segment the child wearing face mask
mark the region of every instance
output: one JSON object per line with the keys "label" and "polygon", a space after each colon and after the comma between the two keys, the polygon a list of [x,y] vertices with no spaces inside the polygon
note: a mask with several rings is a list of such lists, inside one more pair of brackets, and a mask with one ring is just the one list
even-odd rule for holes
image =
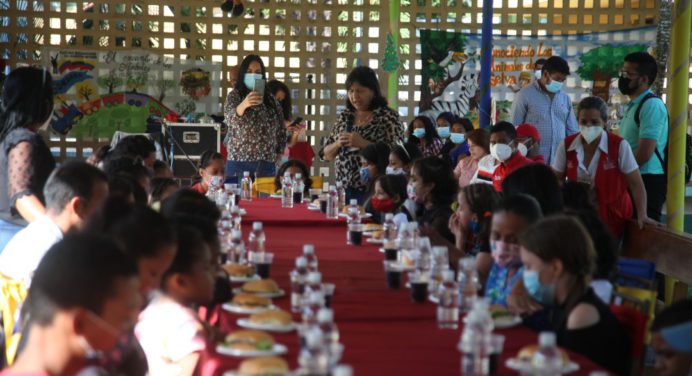
{"label": "child wearing face mask", "polygon": [[423,157],[439,156],[443,147],[443,143],[438,134],[437,129],[430,118],[426,116],[418,116],[411,121],[408,126],[407,133],[408,141],[418,145]]}
{"label": "child wearing face mask", "polygon": [[407,199],[407,179],[402,175],[382,175],[376,178],[374,185],[374,192],[367,203],[365,207],[366,212],[372,213],[374,222],[380,224],[384,222],[385,214],[391,213],[394,214],[394,219],[397,224],[408,222],[413,219],[412,215],[404,204]]}
{"label": "child wearing face mask", "polygon": [[388,145],[382,142],[378,142],[367,146],[360,151],[360,162],[361,160],[360,177],[361,182],[366,188],[366,197],[372,196],[375,180],[381,175],[385,175],[389,159],[390,150]]}
{"label": "child wearing face mask", "polygon": [[559,180],[577,181],[587,183],[595,189],[601,218],[616,238],[622,237],[626,220],[633,216],[632,200],[629,191],[633,194],[637,215],[637,222],[641,228],[644,223],[652,222],[647,216],[647,197],[638,165],[629,144],[620,137],[604,130],[608,114],[607,104],[600,97],[587,97],[580,102],[577,111],[580,133],[566,138],[558,147],[552,167]]}
{"label": "child wearing face mask", "polygon": [[540,135],[536,127],[531,124],[525,123],[516,127],[517,135],[517,149],[521,154],[534,162],[545,164],[545,160],[544,156],[540,154],[540,144],[541,140]]}
{"label": "child wearing face mask", "polygon": [[388,165],[386,168],[386,174],[391,175],[403,175],[408,178],[413,161],[422,158],[420,151],[415,144],[408,142],[407,143],[403,143],[396,146],[390,152],[388,160]]}
{"label": "child wearing face mask", "polygon": [[534,325],[535,329],[552,331],[556,333],[558,345],[585,356],[610,372],[619,375],[630,374],[630,345],[627,333],[605,303],[599,298],[589,286],[595,263],[595,252],[589,235],[582,225],[575,219],[559,215],[542,219],[521,233],[519,237],[521,260],[524,266],[523,283],[530,297],[545,308],[526,320]]}
{"label": "child wearing face mask", "polygon": [[518,241],[519,234],[530,225],[534,223],[542,217],[540,206],[535,199],[527,195],[522,194],[508,197],[504,199],[499,209],[493,213],[490,235],[490,246],[493,262],[485,286],[485,297],[489,299],[490,304],[494,304],[506,306],[506,299],[512,288],[522,277],[523,267],[521,263]]}
{"label": "child wearing face mask", "polygon": [[222,187],[223,183],[225,164],[226,162],[222,155],[211,150],[207,150],[201,155],[198,167],[198,173],[201,180],[190,188],[202,194],[206,194],[211,184],[212,185],[216,185]]}
{"label": "child wearing face mask", "polygon": [[498,192],[502,192],[502,183],[507,175],[521,167],[534,162],[519,153],[517,147],[517,132],[515,128],[511,123],[502,121],[493,126],[490,131],[490,153],[499,163],[494,170],[492,179],[494,187]]}

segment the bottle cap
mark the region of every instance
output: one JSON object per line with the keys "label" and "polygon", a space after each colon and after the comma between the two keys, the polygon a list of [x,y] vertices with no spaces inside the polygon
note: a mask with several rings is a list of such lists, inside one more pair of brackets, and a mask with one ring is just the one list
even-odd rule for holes
{"label": "bottle cap", "polygon": [[318,291],[314,291],[309,294],[308,299],[309,304],[323,306],[324,304],[324,295],[322,292]]}
{"label": "bottle cap", "polygon": [[435,257],[442,257],[446,258],[448,254],[448,248],[445,246],[435,246],[433,247],[432,248],[432,252]]}
{"label": "bottle cap", "polygon": [[248,177],[250,176],[250,172],[248,171],[244,171],[243,175],[244,177]]}
{"label": "bottle cap", "polygon": [[331,191],[336,190],[336,186],[334,185],[329,185],[329,191]]}
{"label": "bottle cap", "polygon": [[385,221],[393,220],[394,216],[394,214],[392,213],[388,213],[386,214],[385,215]]}
{"label": "bottle cap", "polygon": [[323,336],[320,330],[316,329],[307,332],[306,337],[307,346],[310,348],[321,347],[323,343]]}
{"label": "bottle cap", "polygon": [[321,273],[319,272],[309,272],[307,278],[307,282],[310,284],[317,284],[321,283]]}
{"label": "bottle cap", "polygon": [[336,187],[340,188],[341,187],[343,186],[343,183],[339,181],[340,182],[336,182]]}
{"label": "bottle cap", "polygon": [[256,221],[254,222],[253,223],[253,227],[252,227],[254,231],[258,231],[262,230],[263,227],[262,222]]}
{"label": "bottle cap", "polygon": [[350,205],[353,206],[357,206],[357,199],[351,199],[349,202]]}
{"label": "bottle cap", "polygon": [[231,207],[230,211],[232,214],[236,214],[240,213],[240,207],[238,206],[235,206]]}
{"label": "bottle cap", "polygon": [[353,376],[353,369],[351,366],[345,365],[337,365],[332,371],[332,376]]}
{"label": "bottle cap", "polygon": [[454,271],[449,269],[447,270],[442,271],[442,280],[445,281],[453,281],[454,279]]}
{"label": "bottle cap", "polygon": [[303,253],[306,255],[310,255],[314,254],[314,245],[310,244],[305,244],[303,247]]}
{"label": "bottle cap", "polygon": [[291,175],[289,171],[285,171],[284,174],[284,178],[286,178],[286,177],[290,178]]}
{"label": "bottle cap", "polygon": [[542,347],[551,347],[556,345],[556,336],[554,332],[541,332],[539,335],[539,346]]}
{"label": "bottle cap", "polygon": [[418,245],[420,249],[426,248],[424,249],[430,249],[431,245],[429,237],[420,237],[418,240]]}
{"label": "bottle cap", "polygon": [[317,317],[317,321],[320,323],[333,322],[333,310],[332,310],[328,308],[321,308],[318,312]]}
{"label": "bottle cap", "polygon": [[242,232],[240,231],[241,230],[235,229],[231,231],[231,239],[233,240],[242,239]]}
{"label": "bottle cap", "polygon": [[307,260],[305,257],[301,256],[300,256],[296,258],[295,262],[295,266],[298,268],[303,268],[307,267]]}
{"label": "bottle cap", "polygon": [[296,173],[295,176],[296,179],[302,179],[302,173]]}

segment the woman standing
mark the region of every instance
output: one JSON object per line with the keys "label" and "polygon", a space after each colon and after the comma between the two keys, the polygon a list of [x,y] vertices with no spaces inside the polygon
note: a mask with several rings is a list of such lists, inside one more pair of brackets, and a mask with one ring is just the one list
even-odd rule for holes
{"label": "woman standing", "polygon": [[319,151],[322,158],[329,161],[334,160],[337,181],[342,183],[346,190],[347,201],[355,198],[362,205],[365,187],[360,178],[360,168],[359,151],[368,145],[377,142],[383,142],[392,148],[403,140],[403,129],[399,119],[398,113],[387,106],[387,100],[382,96],[379,83],[374,71],[370,67],[361,66],[352,70],[346,81],[346,88],[348,92],[345,110],[339,114],[336,123],[333,127],[330,134],[324,141],[324,147]]}
{"label": "woman standing", "polygon": [[23,67],[13,70],[7,78],[2,91],[2,103],[0,117],[0,253],[4,248],[7,242],[22,228],[44,214],[43,187],[49,175],[55,166],[55,161],[50,151],[37,131],[50,121],[53,105],[52,77],[46,70],[32,67]]}
{"label": "woman standing", "polygon": [[276,98],[260,87],[255,87],[256,83],[266,79],[266,69],[260,57],[256,55],[247,55],[239,67],[238,79],[234,90],[228,94],[224,109],[228,132],[226,138],[226,144],[228,152],[228,158],[226,166],[226,176],[241,177],[244,171],[248,171],[256,176],[274,176],[277,163],[282,156],[286,142],[286,133],[283,116],[283,111]]}

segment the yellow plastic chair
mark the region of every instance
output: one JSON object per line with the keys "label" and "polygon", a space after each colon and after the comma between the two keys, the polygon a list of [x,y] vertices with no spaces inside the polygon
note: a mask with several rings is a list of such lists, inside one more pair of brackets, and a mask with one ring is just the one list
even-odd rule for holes
{"label": "yellow plastic chair", "polygon": [[2,316],[2,326],[5,342],[5,354],[6,365],[11,365],[15,357],[19,343],[21,333],[21,329],[19,323],[19,315],[22,304],[26,298],[27,291],[23,283],[6,277],[0,274],[0,308],[0,313]]}
{"label": "yellow plastic chair", "polygon": [[311,176],[310,178],[312,181],[312,188],[315,189],[321,189],[323,186],[324,180],[323,176]]}
{"label": "yellow plastic chair", "polygon": [[275,193],[276,191],[274,181],[275,183],[275,177],[259,177],[255,179],[253,187],[253,195],[256,197],[266,197]]}

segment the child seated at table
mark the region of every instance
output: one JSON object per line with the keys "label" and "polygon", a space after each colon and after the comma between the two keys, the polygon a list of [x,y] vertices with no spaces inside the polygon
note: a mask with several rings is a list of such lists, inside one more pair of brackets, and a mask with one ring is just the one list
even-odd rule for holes
{"label": "child seated at table", "polygon": [[386,174],[400,175],[404,175],[408,178],[410,175],[411,168],[414,161],[422,158],[422,155],[416,144],[411,143],[404,143],[396,146],[390,151],[388,159],[388,165],[386,168]]}
{"label": "child seated at table", "polygon": [[518,239],[519,233],[542,217],[541,209],[536,200],[527,195],[521,194],[505,198],[499,208],[493,213],[490,234],[490,246],[493,263],[489,273],[488,278],[485,282],[485,296],[490,300],[490,304],[494,304],[506,306],[506,299],[515,283],[521,279],[523,268],[520,257]]}
{"label": "child seated at table", "polygon": [[140,315],[135,331],[149,363],[149,375],[192,375],[196,368],[202,351],[206,350],[207,334],[203,325],[197,318],[196,307],[210,302],[213,297],[214,280],[212,255],[210,250],[197,231],[188,227],[177,227],[178,241],[178,250],[173,262],[163,277],[161,287],[162,293],[155,297]]}
{"label": "child seated at table", "polygon": [[682,301],[676,302],[656,316],[651,328],[652,334],[651,346],[656,355],[656,359],[655,368],[658,376],[685,376],[692,375],[692,342],[690,338],[692,335],[692,299],[688,299]]}
{"label": "child seated at table", "polygon": [[404,204],[406,200],[406,195],[407,179],[402,175],[381,175],[375,180],[374,187],[374,193],[369,199],[365,206],[366,212],[371,213],[374,222],[380,224],[384,222],[386,214],[390,213],[394,214],[394,220],[397,225],[410,221],[413,218]]}
{"label": "child seated at table", "polygon": [[556,215],[541,220],[524,231],[519,237],[521,260],[524,265],[523,283],[528,293],[534,300],[545,308],[529,319],[535,329],[556,332],[558,345],[585,356],[609,371],[619,375],[629,374],[631,345],[628,340],[628,335],[607,305],[599,298],[589,286],[595,263],[595,252],[588,233],[576,219],[561,215]]}
{"label": "child seated at table", "polygon": [[360,151],[360,162],[361,160],[360,177],[361,182],[366,188],[366,192],[364,197],[368,197],[372,195],[374,191],[374,183],[378,176],[386,174],[386,169],[388,165],[389,161],[390,148],[387,144],[380,142],[376,143],[370,144]]}
{"label": "child seated at table", "polygon": [[200,181],[199,181],[190,188],[202,194],[206,194],[212,181],[212,177],[221,177],[221,181],[223,184],[223,179],[226,161],[221,154],[211,150],[207,150],[200,156],[200,160],[198,164],[198,172]]}
{"label": "child seated at table", "polygon": [[289,160],[282,164],[278,170],[274,180],[274,184],[275,192],[280,193],[282,188],[282,180],[285,173],[288,172],[291,174],[291,177],[295,178],[295,174],[301,173],[304,184],[304,194],[307,198],[309,191],[312,187],[312,180],[309,171],[307,167],[302,161],[293,159],[294,160]]}
{"label": "child seated at table", "polygon": [[407,188],[408,197],[418,205],[418,210],[415,217],[421,226],[428,227],[436,232],[447,241],[452,241],[454,237],[448,226],[449,219],[453,213],[451,206],[458,188],[450,164],[446,160],[436,157],[427,157],[414,161]]}

